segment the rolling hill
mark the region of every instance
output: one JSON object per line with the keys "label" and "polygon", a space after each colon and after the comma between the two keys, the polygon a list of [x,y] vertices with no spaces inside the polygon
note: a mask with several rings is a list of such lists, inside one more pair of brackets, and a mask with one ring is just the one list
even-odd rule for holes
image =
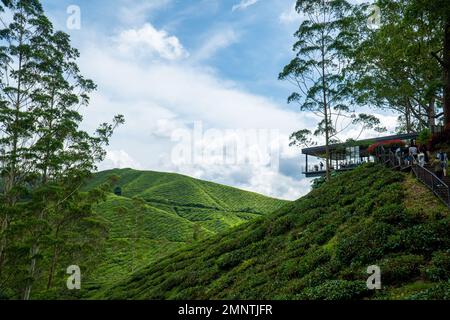
{"label": "rolling hill", "polygon": [[[118,169],[96,173],[86,186],[85,191],[97,187],[106,182],[110,177],[115,176],[118,180],[105,201],[98,204],[94,209],[104,221],[108,231],[108,237],[94,262],[95,268],[84,280],[85,287],[89,290],[94,290],[118,280],[154,260],[183,247],[274,211],[289,202],[271,198],[250,192],[177,174],[146,171],[138,171],[130,169]],[[121,196],[113,193],[116,186],[121,188]]]}
{"label": "rolling hill", "polygon": [[[187,246],[151,263],[127,278],[97,293],[95,298],[122,299],[450,299],[450,211],[434,197],[432,193],[410,176],[371,164],[338,176],[298,201],[287,204],[268,215],[197,243]],[[381,269],[382,290],[367,290],[367,267],[371,265],[378,265]]]}

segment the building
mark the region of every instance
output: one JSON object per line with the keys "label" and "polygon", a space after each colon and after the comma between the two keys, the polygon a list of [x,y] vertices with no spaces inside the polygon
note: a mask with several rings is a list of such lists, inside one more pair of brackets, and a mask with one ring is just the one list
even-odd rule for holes
{"label": "building", "polygon": [[[331,171],[336,171],[338,172],[351,170],[363,163],[372,162],[375,160],[373,156],[369,154],[368,149],[372,144],[386,142],[392,140],[401,140],[408,144],[414,144],[418,136],[417,132],[409,134],[404,134],[388,136],[376,138],[353,141],[345,143],[335,144],[329,146],[331,163]],[[314,147],[301,149],[305,157],[305,165],[302,173],[307,177],[320,177],[326,175],[326,168],[325,164],[326,160],[326,150],[325,146],[318,146]],[[311,157],[315,158],[312,162],[310,158]]]}

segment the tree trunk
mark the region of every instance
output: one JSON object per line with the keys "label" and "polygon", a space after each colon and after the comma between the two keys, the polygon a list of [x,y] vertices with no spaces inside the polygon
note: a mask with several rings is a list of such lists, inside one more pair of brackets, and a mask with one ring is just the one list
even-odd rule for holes
{"label": "tree trunk", "polygon": [[[325,127],[325,135],[326,141],[325,145],[326,153],[326,181],[330,181],[331,176],[330,167],[330,150],[329,146],[330,136],[330,122],[328,109],[327,90],[327,82],[325,64],[325,35],[322,29],[321,53],[322,63],[322,77],[323,105],[324,109]],[[325,0],[322,2],[324,10],[324,24],[325,22],[325,7],[326,5]]]}
{"label": "tree trunk", "polygon": [[[37,239],[34,239],[34,243],[32,247],[30,255],[31,255],[31,261],[29,271],[29,275],[30,279],[27,284],[25,290],[24,296],[23,299],[25,300],[29,300],[31,295],[31,290],[32,288],[35,275],[37,262],[37,258],[36,257],[40,250],[39,242],[38,239],[40,235],[42,229],[38,228],[37,237]],[[45,206],[40,212],[38,218],[39,221],[42,221],[44,218]],[[43,202],[44,204],[46,203],[45,198]]]}
{"label": "tree trunk", "polygon": [[[14,107],[15,109],[15,116],[12,137],[12,141],[10,162],[7,167],[9,171],[5,184],[4,194],[6,195],[6,202],[9,207],[14,207],[16,200],[16,196],[10,192],[12,192],[17,182],[17,158],[19,139],[18,129],[16,125],[19,123],[20,107],[21,102],[20,97],[20,93],[22,86],[22,76],[23,56],[20,52],[18,62],[18,66],[17,95]],[[2,268],[4,260],[5,262],[4,253],[7,239],[5,234],[9,225],[9,215],[6,213],[1,229],[0,250],[0,271]],[[19,40],[19,46],[23,45],[23,36],[21,33]]]}
{"label": "tree trunk", "polygon": [[435,102],[435,98],[432,98],[427,108],[428,124],[429,129],[432,131],[436,124],[436,117]]}
{"label": "tree trunk", "polygon": [[446,128],[450,128],[450,21],[448,17],[446,21],[444,35],[444,39],[443,62],[443,70],[444,92],[443,106],[444,112],[444,123]]}
{"label": "tree trunk", "polygon": [[59,254],[58,245],[55,245],[53,253],[52,261],[51,266],[49,272],[48,280],[47,285],[47,290],[51,289],[53,280],[54,273],[55,271],[58,258]]}
{"label": "tree trunk", "polygon": [[37,259],[36,261],[36,256],[39,252],[39,246],[36,244],[34,244],[31,251],[31,255],[32,259],[31,261],[29,273],[30,273],[30,279],[27,284],[25,288],[23,299],[24,300],[28,300],[30,299],[33,282],[33,279],[35,274]]}
{"label": "tree trunk", "polygon": [[411,108],[412,108],[409,100],[407,98],[406,106],[405,119],[406,125],[406,129],[407,133],[411,133],[412,132],[411,117]]}

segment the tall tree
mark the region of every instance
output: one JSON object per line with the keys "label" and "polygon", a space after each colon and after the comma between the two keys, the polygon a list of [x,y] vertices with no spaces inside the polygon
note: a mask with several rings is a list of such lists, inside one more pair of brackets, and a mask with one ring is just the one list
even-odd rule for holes
{"label": "tall tree", "polygon": [[[89,105],[89,92],[95,89],[94,83],[82,76],[76,62],[79,52],[71,47],[69,36],[62,32],[55,32],[51,23],[46,17],[38,0],[15,0],[4,4],[14,18],[9,24],[2,20],[4,27],[0,32],[0,37],[4,44],[0,49],[1,85],[0,115],[2,134],[0,141],[2,151],[2,178],[4,186],[1,196],[2,220],[0,255],[0,271],[8,260],[5,248],[16,249],[20,260],[26,267],[14,277],[22,282],[22,297],[29,300],[34,283],[46,266],[38,265],[43,262],[43,252],[47,252],[49,247],[53,248],[51,255],[47,287],[51,287],[53,275],[64,241],[62,235],[78,229],[80,225],[86,225],[86,219],[90,214],[89,206],[95,201],[89,196],[84,196],[80,189],[92,171],[96,170],[95,164],[106,156],[104,147],[108,142],[115,128],[124,121],[122,116],[116,116],[112,124],[102,123],[95,134],[91,135],[79,128],[82,118],[78,108]],[[8,227],[12,221],[16,222],[14,230]],[[23,254],[24,248],[28,248],[28,254]]]}
{"label": "tall tree", "polygon": [[438,24],[431,20],[422,12],[413,19],[408,17],[405,13],[411,10],[412,0],[380,0],[375,2],[381,12],[381,25],[375,30],[366,27],[370,5],[364,4],[355,6],[349,26],[352,44],[347,53],[351,65],[348,69],[350,78],[354,81],[354,94],[359,104],[370,105],[399,113],[402,131],[412,132],[428,127],[433,128],[442,117],[443,95],[443,87],[439,62],[431,55],[435,50],[440,51],[442,30]]}
{"label": "tall tree", "polygon": [[38,1],[3,1],[6,10],[13,14],[12,22],[8,25],[2,16],[2,23],[4,28],[0,30],[0,40],[2,44],[0,48],[0,68],[1,72],[0,89],[0,124],[1,128],[0,145],[2,152],[2,177],[4,184],[2,199],[0,242],[0,274],[5,261],[4,251],[7,244],[7,233],[11,217],[18,214],[16,203],[31,172],[29,164],[29,152],[34,130],[32,114],[33,105],[31,96],[34,89],[38,86],[39,80],[38,48],[41,38],[45,38],[49,33],[49,23],[43,14],[42,7]]}
{"label": "tall tree", "polygon": [[[296,4],[296,10],[305,17],[295,35],[297,39],[293,49],[296,54],[295,58],[286,66],[279,76],[280,80],[288,80],[299,89],[288,98],[289,103],[295,102],[300,104],[300,110],[311,112],[318,117],[319,123],[313,135],[324,137],[326,154],[326,178],[330,180],[330,144],[339,140],[339,134],[352,125],[359,124],[362,119],[375,119],[366,116],[358,117],[355,110],[349,107],[351,88],[348,84],[346,77],[347,58],[342,54],[347,51],[348,44],[346,30],[352,7],[346,0],[298,0]],[[292,135],[294,145],[300,141],[310,141],[310,131],[303,129]]]}
{"label": "tall tree", "polygon": [[430,55],[434,57],[441,67],[441,71],[443,88],[443,98],[444,122],[448,128],[450,126],[450,2],[446,0],[435,0],[431,1],[427,0],[409,0],[405,13],[405,21],[414,24],[418,19],[425,20],[429,24],[434,26],[436,31],[432,36],[440,42],[440,46],[438,48],[432,47],[425,48]]}

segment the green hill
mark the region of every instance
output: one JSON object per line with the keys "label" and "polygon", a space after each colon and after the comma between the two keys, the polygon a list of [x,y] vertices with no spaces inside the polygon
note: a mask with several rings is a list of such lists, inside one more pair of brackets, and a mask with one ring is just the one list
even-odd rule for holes
{"label": "green hill", "polygon": [[95,210],[104,220],[108,230],[108,237],[94,262],[94,271],[86,276],[84,282],[87,289],[92,290],[116,281],[155,260],[175,250],[238,225],[276,210],[288,202],[237,189],[176,174],[134,170],[130,169],[117,169],[97,173],[84,189],[88,190],[103,185],[112,175],[118,178],[116,185],[121,188],[122,195],[118,196],[113,193],[114,187],[105,201],[98,204]]}
{"label": "green hill", "polygon": [[[366,165],[351,172],[340,175],[296,202],[290,203],[271,214],[195,244],[188,246],[158,260],[98,294],[96,298],[123,299],[367,299],[450,299],[450,212],[428,190],[409,175],[398,173],[377,165]],[[381,269],[383,290],[368,290],[366,286],[367,268],[371,265],[378,265]]]}

